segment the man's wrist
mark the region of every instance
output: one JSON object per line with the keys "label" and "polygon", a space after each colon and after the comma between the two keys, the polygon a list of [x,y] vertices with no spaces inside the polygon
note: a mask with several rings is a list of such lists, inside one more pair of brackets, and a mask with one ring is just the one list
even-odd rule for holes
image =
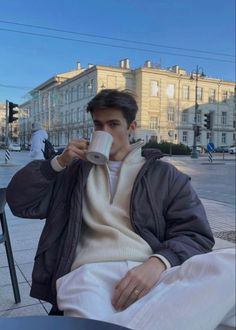
{"label": "man's wrist", "polygon": [[153,255],[148,258],[153,260],[154,258],[154,262],[156,259],[156,263],[157,262],[161,265],[163,266],[163,270],[165,270],[171,267],[169,263],[166,259],[167,258],[162,258],[162,255],[161,257],[158,255]]}
{"label": "man's wrist", "polygon": [[63,170],[66,166],[61,166],[61,165],[58,160],[58,156],[55,156],[51,161],[51,165],[54,171],[59,172]]}
{"label": "man's wrist", "polygon": [[66,166],[66,164],[62,161],[60,156],[56,156],[56,159],[58,163],[61,167],[61,168],[65,168]]}

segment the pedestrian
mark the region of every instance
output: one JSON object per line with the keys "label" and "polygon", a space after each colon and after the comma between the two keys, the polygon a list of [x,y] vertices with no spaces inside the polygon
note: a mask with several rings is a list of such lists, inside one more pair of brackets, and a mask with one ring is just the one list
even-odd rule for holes
{"label": "pedestrian", "polygon": [[47,139],[48,139],[48,135],[46,131],[43,128],[41,124],[42,123],[36,122],[34,123],[32,123],[31,133],[32,131],[31,143],[30,154],[29,152],[30,157],[34,159],[35,160],[40,160],[44,159],[44,155],[43,153],[45,146],[44,140]]}
{"label": "pedestrian", "polygon": [[60,314],[101,320],[122,325],[131,329],[160,330],[213,330],[220,324],[234,326],[234,264],[235,250],[229,249],[212,251],[214,240],[203,206],[192,186],[189,177],[179,171],[172,165],[160,159],[160,152],[154,150],[142,149],[142,141],[130,145],[129,140],[136,128],[135,118],[138,108],[135,99],[129,92],[109,89],[100,91],[88,104],[87,110],[92,116],[95,131],[104,131],[111,134],[113,138],[108,164],[95,166],[86,159],[89,142],[83,139],[72,140],[61,154],[49,160],[32,162],[15,174],[7,189],[7,201],[13,213],[17,216],[25,218],[46,218],[45,226],[40,239],[33,269],[31,296],[50,302],[53,306],[50,314]]}

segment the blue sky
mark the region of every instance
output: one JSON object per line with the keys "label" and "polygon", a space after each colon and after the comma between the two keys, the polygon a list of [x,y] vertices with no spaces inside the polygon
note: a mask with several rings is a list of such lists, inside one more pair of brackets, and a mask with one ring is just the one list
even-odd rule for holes
{"label": "blue sky", "polygon": [[[235,81],[235,30],[235,0],[87,0],[0,0],[0,103],[7,99],[16,103],[24,103],[27,99],[27,92],[54,75],[75,69],[78,60],[84,68],[89,63],[95,64],[118,65],[120,59],[129,58],[132,68],[141,67],[148,58],[155,64],[160,63],[163,68],[178,64],[189,72],[193,71],[198,64],[207,76],[228,80]],[[60,30],[74,31],[81,34],[73,34],[12,24],[17,23],[45,27]],[[29,34],[23,34],[22,32],[37,34],[47,34],[55,37],[77,39],[81,41],[75,41],[52,38]],[[118,41],[108,38],[126,39],[131,42]],[[117,47],[101,45],[101,43],[113,45]],[[144,50],[130,49],[124,47],[137,48]],[[20,33],[6,30],[22,31]],[[96,35],[92,37],[84,34]],[[155,45],[141,44],[150,43]],[[107,38],[98,38],[102,36]]]}

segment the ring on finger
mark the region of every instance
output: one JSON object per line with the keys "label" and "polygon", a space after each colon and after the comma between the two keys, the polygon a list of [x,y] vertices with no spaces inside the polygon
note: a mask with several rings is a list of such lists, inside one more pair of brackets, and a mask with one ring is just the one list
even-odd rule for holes
{"label": "ring on finger", "polygon": [[138,296],[140,292],[137,288],[136,290],[135,288],[134,293],[137,297]]}

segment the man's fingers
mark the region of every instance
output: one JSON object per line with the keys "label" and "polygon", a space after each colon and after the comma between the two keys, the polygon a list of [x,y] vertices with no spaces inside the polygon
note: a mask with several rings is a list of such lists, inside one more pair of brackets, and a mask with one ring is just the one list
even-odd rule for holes
{"label": "man's fingers", "polygon": [[64,166],[65,166],[69,165],[74,158],[77,158],[81,159],[86,160],[86,153],[88,148],[89,142],[86,140],[73,140],[69,142],[69,143],[66,147],[63,152],[59,157],[59,162]]}

